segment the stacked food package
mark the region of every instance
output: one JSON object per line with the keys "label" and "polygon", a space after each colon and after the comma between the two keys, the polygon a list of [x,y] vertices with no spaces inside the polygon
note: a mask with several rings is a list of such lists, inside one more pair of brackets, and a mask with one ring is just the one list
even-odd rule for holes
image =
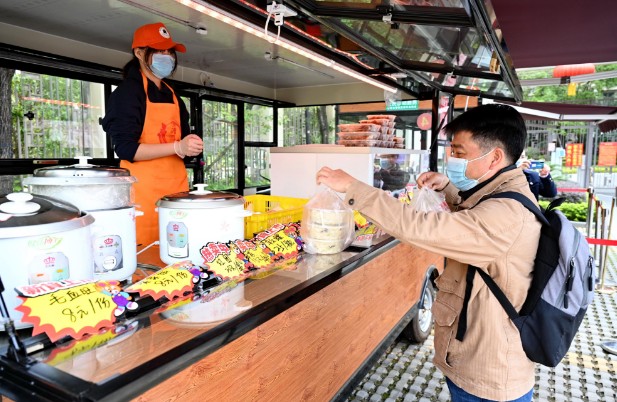
{"label": "stacked food package", "polygon": [[396,115],[367,115],[367,119],[359,121],[359,123],[345,124],[339,124],[338,141],[338,145],[369,147],[398,148],[404,148],[404,138],[395,136],[395,121]]}

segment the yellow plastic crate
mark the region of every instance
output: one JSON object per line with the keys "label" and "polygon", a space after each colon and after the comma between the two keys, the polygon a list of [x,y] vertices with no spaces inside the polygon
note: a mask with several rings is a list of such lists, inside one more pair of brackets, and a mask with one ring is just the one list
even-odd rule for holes
{"label": "yellow plastic crate", "polygon": [[245,209],[253,211],[253,215],[245,218],[245,239],[250,239],[257,233],[268,229],[276,223],[280,223],[285,224],[302,220],[303,208],[309,199],[264,195],[248,195],[244,196],[245,204]]}

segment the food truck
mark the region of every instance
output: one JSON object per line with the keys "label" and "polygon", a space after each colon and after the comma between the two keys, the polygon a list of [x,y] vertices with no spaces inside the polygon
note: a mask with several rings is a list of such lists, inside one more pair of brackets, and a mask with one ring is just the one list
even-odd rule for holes
{"label": "food truck", "polygon": [[[0,393],[12,400],[283,400],[344,398],[376,357],[401,333],[420,343],[431,333],[433,281],[443,268],[443,257],[402,243],[385,233],[333,254],[308,254],[295,247],[304,203],[317,190],[311,180],[325,155],[362,173],[363,180],[385,189],[375,167],[392,154],[406,170],[401,191],[422,171],[439,169],[447,142],[439,132],[453,114],[478,104],[478,97],[520,101],[521,92],[489,0],[387,1],[132,0],[25,2],[11,0],[0,2],[0,95],[2,110],[0,176],[2,212],[11,216],[0,227],[0,242],[8,258],[0,271],[6,305],[2,316],[11,320],[2,333]],[[204,154],[184,159],[192,192],[166,196],[158,202],[160,241],[150,244],[135,244],[133,226],[140,209],[131,203],[132,175],[120,167],[111,141],[100,126],[110,94],[122,80],[122,67],[131,57],[132,33],[141,25],[163,21],[175,41],[186,46],[187,52],[178,55],[178,67],[170,82],[189,110],[191,130],[204,138]],[[32,252],[32,246],[47,245],[62,237],[62,248]],[[390,116],[391,125],[371,124],[371,116]],[[292,247],[281,253],[263,254],[261,249]]]}

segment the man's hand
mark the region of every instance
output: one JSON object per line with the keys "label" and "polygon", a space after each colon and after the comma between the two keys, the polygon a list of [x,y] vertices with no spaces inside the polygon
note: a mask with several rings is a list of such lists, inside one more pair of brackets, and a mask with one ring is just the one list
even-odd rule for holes
{"label": "man's hand", "polygon": [[422,173],[417,179],[416,182],[419,188],[426,187],[434,190],[441,191],[446,187],[449,182],[449,180],[447,176],[443,174],[431,171]]}
{"label": "man's hand", "polygon": [[522,169],[530,169],[531,165],[531,162],[527,159],[521,159],[520,161],[519,159],[520,165],[518,166]]}
{"label": "man's hand", "polygon": [[540,177],[545,178],[550,174],[550,166],[546,163],[544,163],[544,165],[542,169],[541,169],[539,173]]}
{"label": "man's hand", "polygon": [[316,178],[317,184],[323,184],[327,186],[333,190],[342,193],[346,193],[349,187],[357,180],[344,171],[339,169],[335,170],[328,167],[322,167],[317,173]]}

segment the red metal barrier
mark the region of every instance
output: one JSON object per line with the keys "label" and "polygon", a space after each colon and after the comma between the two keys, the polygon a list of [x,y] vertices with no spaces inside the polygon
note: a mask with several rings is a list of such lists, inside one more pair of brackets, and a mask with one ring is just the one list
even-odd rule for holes
{"label": "red metal barrier", "polygon": [[557,188],[557,191],[560,192],[588,192],[588,189],[582,188]]}

